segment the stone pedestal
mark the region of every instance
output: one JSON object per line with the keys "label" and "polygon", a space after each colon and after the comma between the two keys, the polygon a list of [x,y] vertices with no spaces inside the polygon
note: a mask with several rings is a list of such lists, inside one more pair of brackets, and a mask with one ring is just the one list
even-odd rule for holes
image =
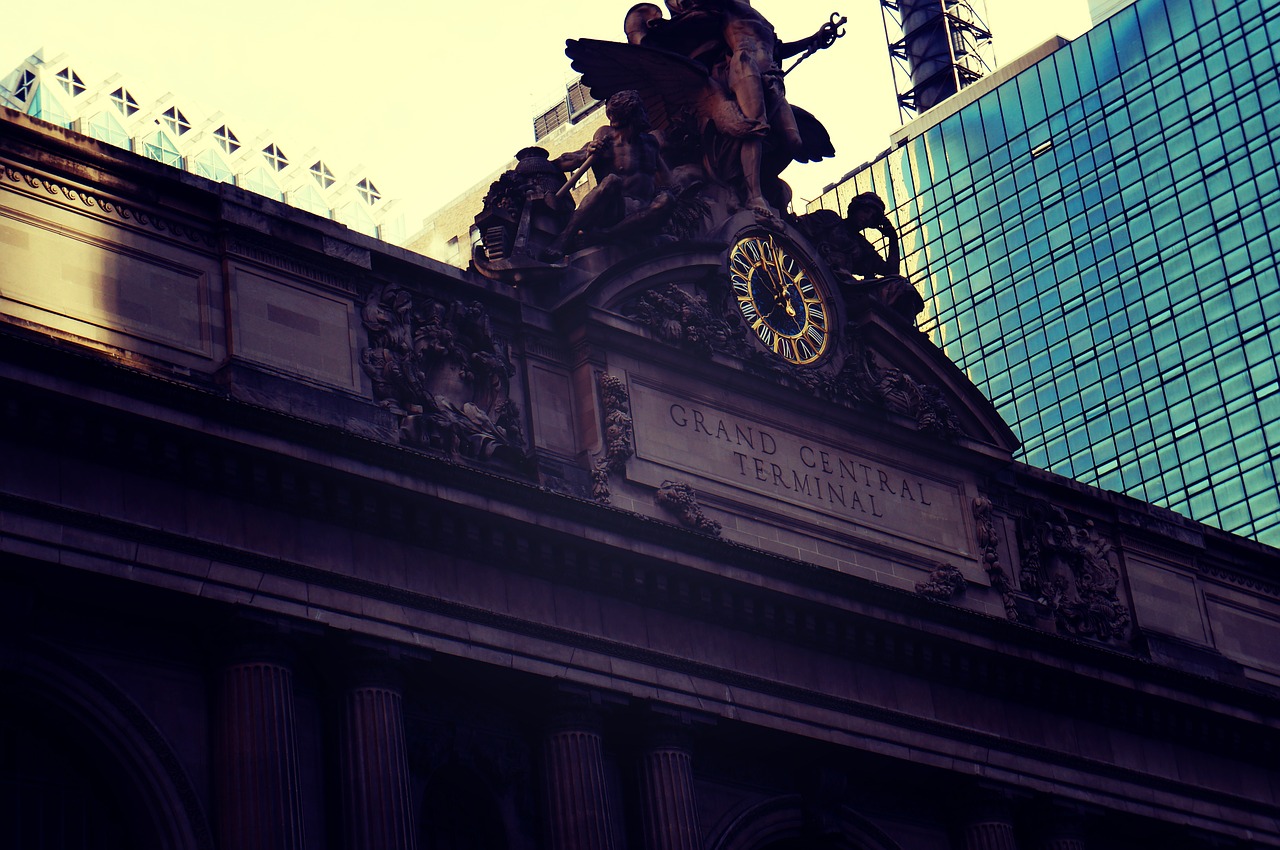
{"label": "stone pedestal", "polygon": [[242,658],[227,663],[222,672],[218,706],[215,764],[220,846],[249,850],[300,850],[305,846],[295,724],[292,671],[284,661],[260,654],[255,658]]}
{"label": "stone pedestal", "polygon": [[544,763],[551,850],[614,850],[612,822],[605,777],[602,740],[597,719],[587,704],[565,704],[552,716],[544,743]]}
{"label": "stone pedestal", "polygon": [[398,684],[388,677],[372,675],[351,680],[344,696],[341,769],[344,833],[348,850],[413,850],[416,844],[401,694]]}

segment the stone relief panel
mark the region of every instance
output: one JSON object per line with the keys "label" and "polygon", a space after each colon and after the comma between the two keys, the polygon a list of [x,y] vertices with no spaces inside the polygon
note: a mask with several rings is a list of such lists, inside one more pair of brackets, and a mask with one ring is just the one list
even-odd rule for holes
{"label": "stone relief panel", "polygon": [[0,263],[0,315],[167,362],[203,369],[222,353],[223,294],[219,267],[200,231],[55,183],[6,169],[4,174],[33,191],[17,191],[0,179],[0,248],[5,262]]}
{"label": "stone relief panel", "polygon": [[514,368],[508,343],[494,332],[486,309],[478,302],[469,303],[412,292],[394,283],[375,289],[366,300],[361,313],[370,344],[361,351],[361,365],[372,381],[375,400],[398,416],[400,443],[476,461],[499,461],[521,466],[527,457],[521,412],[509,395]]}
{"label": "stone relief panel", "polygon": [[[838,536],[863,537],[867,532],[884,541],[908,542],[929,550],[932,563],[951,558],[968,562],[976,556],[963,483],[917,464],[902,456],[880,456],[853,445],[834,432],[817,432],[777,411],[767,415],[758,409],[690,397],[671,385],[652,383],[631,374],[629,386],[634,435],[634,458],[626,468],[630,480],[656,488],[671,480],[690,480],[699,491],[737,504],[751,517],[770,516],[781,522],[801,518]],[[985,584],[981,574],[974,574],[968,580]]]}
{"label": "stone relief panel", "polygon": [[231,276],[236,308],[231,316],[237,356],[350,391],[356,391],[359,385],[359,372],[352,349],[357,310],[348,299],[333,297],[327,293],[293,286],[280,277],[235,266]]}
{"label": "stone relief panel", "polygon": [[1131,618],[1130,609],[1120,600],[1120,572],[1113,562],[1113,548],[1111,542],[1098,534],[1091,521],[1073,522],[1061,508],[1042,501],[1032,501],[1026,505],[1019,522],[1019,535],[1021,554],[1020,589],[1049,612],[1060,633],[1107,642],[1127,639]]}

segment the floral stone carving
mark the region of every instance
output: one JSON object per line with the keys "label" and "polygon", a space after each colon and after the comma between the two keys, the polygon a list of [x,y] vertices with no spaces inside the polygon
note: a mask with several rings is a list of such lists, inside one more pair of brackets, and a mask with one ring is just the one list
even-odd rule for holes
{"label": "floral stone carving", "polygon": [[981,560],[993,588],[998,591],[1001,595],[1007,618],[1017,623],[1020,619],[1013,590],[1008,576],[1004,571],[999,559],[998,544],[999,540],[993,515],[993,503],[987,497],[979,495],[974,501],[972,509],[976,522],[976,534]]}
{"label": "floral stone carving", "polygon": [[966,581],[960,570],[949,564],[940,564],[930,574],[927,581],[915,584],[915,592],[928,598],[940,601],[948,601],[964,592],[966,588]]}
{"label": "floral stone carving", "polygon": [[873,352],[858,337],[854,326],[848,326],[845,332],[852,340],[852,351],[845,360],[840,371],[834,378],[828,391],[837,399],[844,398],[876,402],[892,411],[914,418],[918,430],[954,440],[961,434],[960,423],[940,389],[935,386],[919,381],[900,369],[879,367]]}
{"label": "floral stone carving", "polygon": [[634,454],[634,431],[630,408],[629,394],[622,379],[608,374],[601,374],[599,380],[602,400],[605,453],[597,462],[592,472],[592,495],[598,501],[608,505],[610,499],[609,474],[623,472],[627,460]]}
{"label": "floral stone carving", "polygon": [[939,388],[917,380],[900,369],[881,367],[852,324],[845,326],[844,336],[850,340],[849,351],[837,370],[792,365],[750,343],[739,312],[727,305],[718,311],[709,306],[708,299],[672,284],[646,291],[624,308],[625,315],[652,329],[656,337],[667,343],[704,356],[721,353],[747,360],[755,366],[783,378],[818,397],[843,403],[858,402],[873,403],[914,419],[919,430],[953,440],[961,434],[960,422]]}
{"label": "floral stone carving", "polygon": [[714,351],[730,349],[731,325],[711,311],[704,297],[690,293],[674,284],[644,292],[627,311],[629,316],[652,329],[657,336],[665,342],[692,350],[700,354],[709,355]]}
{"label": "floral stone carving", "polygon": [[1129,610],[1119,599],[1119,571],[1111,563],[1112,544],[1095,533],[1091,520],[1080,524],[1072,523],[1062,509],[1044,502],[1034,502],[1027,509],[1020,523],[1019,533],[1022,559],[1020,585],[1023,590],[1051,612],[1060,632],[1103,641],[1122,640],[1132,619]]}
{"label": "floral stone carving", "polygon": [[515,373],[507,343],[493,333],[486,310],[479,302],[446,301],[389,284],[373,292],[366,301],[361,316],[369,334],[369,346],[361,352],[361,365],[372,381],[375,401],[399,416],[401,443],[477,461],[500,460],[518,465],[527,457],[519,409],[509,397],[510,379]]}
{"label": "floral stone carving", "polygon": [[680,523],[686,527],[714,536],[719,536],[722,528],[720,523],[705,516],[697,502],[693,488],[689,484],[666,480],[661,485],[656,495],[657,504],[675,514]]}

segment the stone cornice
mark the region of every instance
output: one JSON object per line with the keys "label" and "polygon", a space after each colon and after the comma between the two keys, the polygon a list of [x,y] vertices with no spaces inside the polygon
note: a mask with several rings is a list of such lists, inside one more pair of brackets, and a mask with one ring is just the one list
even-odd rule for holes
{"label": "stone cornice", "polygon": [[1247,574],[1229,568],[1223,564],[1201,561],[1199,565],[1201,574],[1217,579],[1254,591],[1274,597],[1280,597],[1280,582],[1270,580],[1251,574]]}
{"label": "stone cornice", "polygon": [[[1171,794],[1185,794],[1262,812],[1269,807],[1230,794],[1220,793],[1091,758],[1014,740],[1008,737],[878,705],[842,697],[594,635],[285,560],[263,556],[94,515],[0,495],[0,512],[22,515],[137,544],[237,566],[349,594],[411,608],[533,639],[673,672],[722,685],[993,751],[1008,753],[1087,774],[1156,787]],[[914,641],[890,625],[869,620],[858,624],[823,648],[851,654],[862,660],[901,673],[974,689],[1003,702],[1024,702],[1088,720],[1104,721],[1150,737],[1270,767],[1280,755],[1280,730],[1174,703],[1127,688],[1082,687],[1073,674],[1017,662],[1010,658],[967,653],[947,642]],[[440,517],[438,542],[453,541],[459,554],[472,552],[484,542],[475,525],[455,524],[455,517]],[[592,591],[608,592],[611,587],[640,587],[646,596],[654,583],[637,582],[631,572],[606,574],[588,567]],[[546,549],[531,554],[543,575],[551,567],[558,580],[572,581],[572,570],[547,562],[559,554]],[[770,636],[785,637],[775,622]],[[730,625],[744,625],[730,613]]]}
{"label": "stone cornice", "polygon": [[[201,418],[215,419],[248,434],[270,434],[271,441],[310,447],[373,469],[395,470],[421,481],[449,481],[484,499],[494,498],[520,508],[531,508],[626,538],[656,541],[691,558],[733,565],[736,574],[752,573],[766,576],[818,594],[858,600],[917,615],[969,631],[995,629],[1000,637],[1009,638],[1002,630],[1012,626],[1018,630],[1017,642],[1035,650],[1058,652],[1064,647],[1087,646],[1097,662],[1108,668],[1113,658],[1124,668],[1132,653],[1018,626],[1000,618],[924,600],[914,593],[702,534],[592,501],[539,487],[531,478],[400,446],[234,399],[214,384],[200,386],[168,379],[4,331],[0,336],[0,361],[33,367],[91,387],[118,392],[123,397],[147,398],[148,403]],[[150,430],[161,429],[173,434],[169,442],[229,446],[208,436],[156,421],[137,419],[135,425]],[[274,466],[277,478],[292,458],[272,456],[238,443],[238,450],[261,458],[253,463]],[[327,521],[349,521],[353,515],[311,498],[311,506]],[[347,490],[379,486],[375,480],[352,478]],[[198,463],[183,472],[193,481],[209,475]],[[113,416],[131,418],[121,410],[108,415],[105,408],[95,414],[95,421],[109,422]],[[1196,563],[1199,568],[1225,579],[1223,565],[1207,566]],[[83,422],[83,418],[68,410],[62,423]],[[1241,572],[1232,581],[1246,587],[1250,577]],[[332,476],[339,463],[313,472]],[[286,477],[294,482],[307,479],[295,470]],[[40,433],[40,439],[53,439],[52,433]],[[56,404],[78,404],[68,399]]]}
{"label": "stone cornice", "polygon": [[352,297],[358,295],[358,287],[354,276],[330,270],[272,247],[264,241],[260,242],[253,239],[236,236],[227,238],[226,249],[229,254],[247,259],[262,265],[278,269],[290,276],[305,278],[311,282],[319,283]]}
{"label": "stone cornice", "polygon": [[12,184],[43,200],[53,200],[77,212],[111,216],[126,224],[143,227],[164,235],[182,240],[206,249],[213,249],[216,245],[215,236],[210,230],[180,221],[174,217],[161,215],[107,196],[75,186],[68,182],[43,175],[31,169],[0,162],[0,173],[8,184]]}
{"label": "stone cornice", "polygon": [[[334,458],[348,457],[450,490],[464,491],[596,529],[595,541],[521,521],[300,459],[62,395],[20,386],[9,387],[0,432],[24,444],[42,444],[67,456],[119,464],[133,471],[387,537],[710,623],[1023,703],[1250,760],[1277,758],[1277,732],[1237,717],[1223,717],[1192,704],[1205,700],[1235,707],[1241,715],[1275,715],[1274,698],[1111,651],[928,600],[875,583],[675,528],[668,524],[547,491],[523,482],[240,404],[207,392],[157,380],[81,358],[97,385],[143,382],[151,387],[150,401],[181,407],[237,427],[258,426],[302,449],[317,449]],[[58,514],[59,521],[354,592],[427,609],[454,604],[344,576],[11,497],[6,507],[29,516]],[[659,559],[610,544],[610,538],[659,544],[676,557]],[[495,612],[459,609],[452,614],[486,624]],[[550,626],[503,621],[503,626],[521,633]],[[608,651],[624,656],[647,650],[609,645]],[[1130,688],[1133,679],[1156,686],[1147,694]],[[994,650],[995,645],[1017,646],[1017,655]],[[675,562],[707,559],[701,568]]]}

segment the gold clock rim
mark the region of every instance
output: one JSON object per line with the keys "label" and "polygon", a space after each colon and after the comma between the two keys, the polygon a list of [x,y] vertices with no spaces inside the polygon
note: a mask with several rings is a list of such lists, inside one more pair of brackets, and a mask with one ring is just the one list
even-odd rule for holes
{"label": "gold clock rim", "polygon": [[[773,328],[761,314],[754,298],[750,295],[749,276],[743,280],[748,284],[747,297],[734,295],[739,309],[756,339],[773,354],[794,365],[805,366],[812,365],[825,357],[831,347],[830,314],[830,299],[812,266],[806,259],[802,250],[796,250],[791,240],[779,234],[766,233],[744,233],[736,239],[728,255],[728,264],[731,279],[743,276],[733,268],[734,258],[742,252],[745,244],[752,241],[770,244],[774,251],[778,251],[795,262],[811,282],[815,298],[810,300],[802,294],[803,301],[820,305],[823,319],[821,344],[812,356],[802,358],[784,353],[764,339],[743,310],[744,303],[749,303],[759,318],[758,324],[765,325],[777,338],[792,341],[803,339],[811,326],[817,326],[808,310],[804,326],[796,334],[784,334]],[[754,260],[747,258],[753,270],[759,268],[759,261]]]}

